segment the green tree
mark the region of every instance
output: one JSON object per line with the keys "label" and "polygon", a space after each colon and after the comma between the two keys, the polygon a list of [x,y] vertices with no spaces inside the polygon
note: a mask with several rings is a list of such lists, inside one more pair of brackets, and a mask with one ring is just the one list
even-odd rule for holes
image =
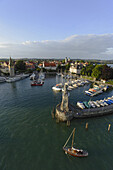
{"label": "green tree", "polygon": [[65,70],[69,70],[70,66],[70,63],[68,63],[65,68],[67,69]]}
{"label": "green tree", "polygon": [[41,70],[41,68],[37,67],[36,71],[40,72]]}
{"label": "green tree", "polygon": [[92,72],[91,76],[97,78],[95,79],[100,79],[102,75],[102,73],[103,65],[96,65],[92,71]]}
{"label": "green tree", "polygon": [[86,68],[86,72],[87,76],[91,76],[92,72],[93,68],[94,70],[94,65],[93,64],[89,64]]}
{"label": "green tree", "polygon": [[27,71],[26,70],[26,65],[24,61],[22,60],[18,60],[15,65],[15,70],[21,72]]}
{"label": "green tree", "polygon": [[81,75],[85,75],[86,71],[86,67],[83,67],[81,71]]}
{"label": "green tree", "polygon": [[113,78],[113,69],[110,67],[106,65],[103,65],[102,74],[101,78],[105,80],[108,80]]}

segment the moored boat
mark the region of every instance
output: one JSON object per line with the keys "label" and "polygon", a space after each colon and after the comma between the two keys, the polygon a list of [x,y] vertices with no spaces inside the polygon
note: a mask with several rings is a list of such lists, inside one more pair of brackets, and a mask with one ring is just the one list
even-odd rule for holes
{"label": "moored boat", "polygon": [[63,85],[61,84],[56,84],[56,85],[52,87],[52,90],[58,91],[62,91]]}
{"label": "moored boat", "polygon": [[85,109],[85,107],[83,103],[84,102],[77,102],[77,106],[82,109]]}

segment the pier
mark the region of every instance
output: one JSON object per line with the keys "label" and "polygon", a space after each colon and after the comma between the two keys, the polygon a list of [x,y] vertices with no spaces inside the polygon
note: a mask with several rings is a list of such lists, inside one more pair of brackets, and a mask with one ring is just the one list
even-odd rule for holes
{"label": "pier", "polygon": [[89,118],[94,117],[107,115],[113,113],[113,104],[108,105],[108,106],[96,108],[89,108],[81,109],[74,106],[68,102],[68,94],[66,84],[64,87],[64,92],[62,98],[62,102],[56,106],[56,111],[55,115],[58,120],[59,118],[59,121],[69,121],[73,119],[74,118],[78,119],[81,118]]}

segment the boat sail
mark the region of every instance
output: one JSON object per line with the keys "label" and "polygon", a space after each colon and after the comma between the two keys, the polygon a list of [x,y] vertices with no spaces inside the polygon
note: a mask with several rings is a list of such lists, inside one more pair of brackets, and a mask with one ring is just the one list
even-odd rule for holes
{"label": "boat sail", "polygon": [[[74,136],[75,136],[75,127],[71,133],[65,144],[64,144],[63,149],[65,151],[66,154],[68,153],[69,154],[76,157],[85,157],[88,156],[88,152],[81,149],[76,149],[75,147],[73,147],[73,144],[74,144]],[[72,136],[72,145],[70,147],[66,147],[66,146],[71,137]],[[72,135],[73,135],[73,136]]]}

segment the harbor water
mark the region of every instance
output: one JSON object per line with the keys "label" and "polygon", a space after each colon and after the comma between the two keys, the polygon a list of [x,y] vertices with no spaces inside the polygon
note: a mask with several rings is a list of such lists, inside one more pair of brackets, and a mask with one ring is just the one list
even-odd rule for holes
{"label": "harbor water", "polygon": [[[70,127],[66,127],[66,123],[56,123],[56,120],[51,118],[51,112],[53,108],[57,104],[61,102],[61,98],[62,96],[61,92],[57,93],[53,92],[51,88],[54,85],[63,81],[61,77],[55,76],[57,77],[50,77],[45,79],[45,84],[41,87],[31,87],[29,78],[17,82],[11,83],[1,83],[0,86],[0,170],[66,170],[108,170],[113,170],[113,150],[112,152],[113,144],[113,114],[101,117],[73,120],[72,119]],[[75,126],[76,129],[75,134],[75,144],[76,148],[87,150],[89,154],[87,158],[79,158],[70,156],[65,154],[62,148],[67,139]],[[69,92],[70,93],[69,100],[75,106],[77,101],[86,101],[90,100],[90,97],[85,95],[84,91],[89,89],[90,84],[80,87],[79,87]],[[106,97],[113,95],[113,90],[109,88],[109,90],[99,95],[92,98],[92,100],[103,99]],[[109,133],[107,129],[109,124],[111,124],[111,128]],[[88,124],[88,130],[84,129],[87,122]],[[68,145],[71,145],[71,141],[69,141]]]}

